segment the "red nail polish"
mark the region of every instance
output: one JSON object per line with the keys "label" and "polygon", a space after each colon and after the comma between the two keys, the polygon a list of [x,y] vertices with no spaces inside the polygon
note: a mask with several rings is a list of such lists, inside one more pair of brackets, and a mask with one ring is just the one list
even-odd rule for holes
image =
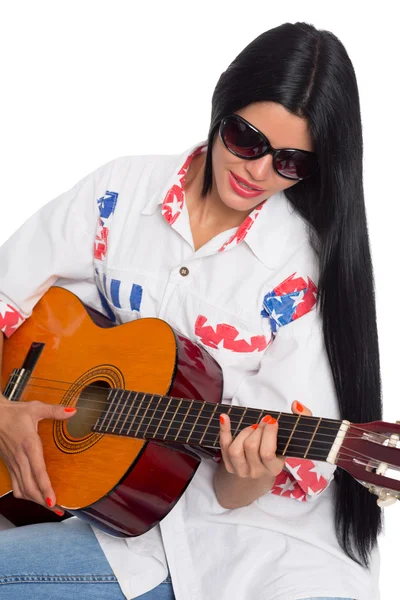
{"label": "red nail polish", "polygon": [[50,507],[54,506],[53,505],[53,504],[52,500],[48,497],[47,496],[46,501],[47,505]]}
{"label": "red nail polish", "polygon": [[269,423],[272,424],[276,424],[277,420],[275,418],[271,417],[270,416],[270,420]]}
{"label": "red nail polish", "polygon": [[70,408],[65,408],[64,411],[68,413],[72,412],[76,410],[76,408],[72,407],[68,407]]}
{"label": "red nail polish", "polygon": [[252,425],[251,426],[252,429],[257,429],[258,428],[258,424],[254,424]]}
{"label": "red nail polish", "polygon": [[270,415],[266,415],[262,420],[264,422],[268,424],[271,422],[271,417]]}
{"label": "red nail polish", "polygon": [[54,511],[57,515],[62,516],[64,515],[64,512],[58,510],[54,510]]}
{"label": "red nail polish", "polygon": [[295,401],[295,409],[300,412],[303,412],[304,410],[304,406],[300,403],[297,401]]}
{"label": "red nail polish", "polygon": [[224,424],[224,416],[222,415],[220,415],[220,423],[223,424]]}

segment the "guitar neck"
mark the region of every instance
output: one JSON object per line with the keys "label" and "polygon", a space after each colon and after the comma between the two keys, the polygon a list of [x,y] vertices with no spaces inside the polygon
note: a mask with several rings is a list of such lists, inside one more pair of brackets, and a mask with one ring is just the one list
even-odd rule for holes
{"label": "guitar neck", "polygon": [[341,421],[319,417],[303,416],[269,410],[263,410],[247,407],[210,403],[201,401],[149,394],[113,388],[107,397],[107,405],[92,430],[96,432],[145,439],[149,439],[219,449],[220,414],[229,414],[231,425],[231,433],[234,438],[245,428],[255,423],[259,423],[264,416],[268,414],[278,420],[277,448],[276,453],[280,455],[315,460],[326,461],[341,425]]}

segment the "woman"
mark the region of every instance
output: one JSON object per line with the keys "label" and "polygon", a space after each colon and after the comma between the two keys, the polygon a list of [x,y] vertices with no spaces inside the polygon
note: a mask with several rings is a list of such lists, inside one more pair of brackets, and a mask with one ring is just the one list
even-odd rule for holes
{"label": "woman", "polygon": [[[221,454],[218,460],[204,459],[184,495],[159,525],[138,538],[116,539],[74,518],[59,524],[33,525],[0,534],[0,581],[2,598],[38,597],[43,598],[116,598],[220,600],[327,598],[378,600],[378,538],[382,525],[377,499],[346,472],[328,463],[276,454],[279,423],[273,421],[250,424],[236,437],[232,435],[229,404],[362,422],[381,419],[380,378],[373,281],[363,194],[362,169],[362,136],[358,90],[353,67],[343,45],[333,34],[304,23],[286,23],[260,35],[241,52],[221,76],[214,91],[208,139],[177,156],[123,156],[100,167],[32,217],[0,250],[0,327],[7,337],[29,316],[34,305],[52,284],[62,285],[118,323],[155,315],[206,348],[223,368],[225,412],[220,427]],[[0,407],[0,454],[9,467],[15,496],[28,498],[62,512],[44,468],[35,428],[39,418],[72,418],[61,409],[44,404],[13,405],[3,398]]]}

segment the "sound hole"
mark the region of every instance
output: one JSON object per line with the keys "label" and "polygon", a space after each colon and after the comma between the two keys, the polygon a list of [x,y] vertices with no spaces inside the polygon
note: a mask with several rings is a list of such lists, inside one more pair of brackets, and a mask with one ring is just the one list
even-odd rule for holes
{"label": "sound hole", "polygon": [[91,433],[91,429],[95,424],[97,420],[102,414],[106,406],[106,401],[111,387],[108,382],[99,380],[82,389],[76,405],[78,409],[77,413],[67,421],[67,430],[70,436],[77,438],[85,437]]}

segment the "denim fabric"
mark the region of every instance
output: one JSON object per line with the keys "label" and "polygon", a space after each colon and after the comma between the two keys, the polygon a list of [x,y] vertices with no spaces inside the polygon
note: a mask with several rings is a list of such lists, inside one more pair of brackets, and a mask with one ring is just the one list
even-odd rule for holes
{"label": "denim fabric", "polygon": [[[80,519],[72,519],[67,525],[60,523],[37,524],[0,531],[0,600],[25,600],[29,598],[44,600],[75,600],[82,597],[88,600],[126,600],[116,578],[90,526]],[[165,581],[152,590],[140,596],[140,600],[175,600],[169,574]]]}

